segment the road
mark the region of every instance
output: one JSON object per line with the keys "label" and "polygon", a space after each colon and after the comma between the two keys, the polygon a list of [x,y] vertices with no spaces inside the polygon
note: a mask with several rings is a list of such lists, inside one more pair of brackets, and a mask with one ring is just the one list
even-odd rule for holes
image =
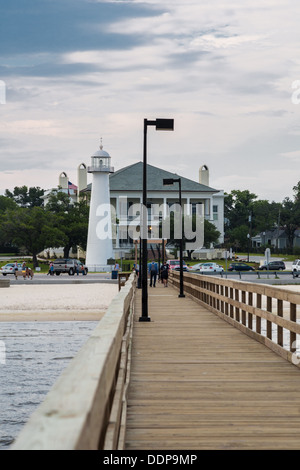
{"label": "road", "polygon": [[86,276],[80,275],[69,276],[68,274],[63,274],[51,276],[46,274],[39,273],[35,273],[33,279],[28,279],[18,278],[17,281],[13,275],[9,275],[5,276],[1,275],[1,279],[10,279],[11,285],[16,284],[26,283],[31,284],[50,284],[48,285],[57,284],[74,284],[81,283],[79,284],[87,283],[118,283],[118,279],[111,279],[111,273],[88,273]]}
{"label": "road", "polygon": [[[231,272],[223,273],[222,277],[224,278],[244,281],[257,283],[272,284],[300,284],[300,278],[293,278],[292,271],[284,271],[276,272],[270,271],[269,273],[265,271],[245,272]],[[217,277],[221,277],[221,275],[217,273]]]}

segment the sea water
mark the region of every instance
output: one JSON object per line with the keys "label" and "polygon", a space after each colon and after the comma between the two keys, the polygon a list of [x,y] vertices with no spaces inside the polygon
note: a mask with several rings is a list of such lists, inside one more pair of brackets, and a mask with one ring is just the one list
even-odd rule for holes
{"label": "sea water", "polygon": [[0,322],[0,329],[0,450],[8,449],[39,404],[43,401],[53,384],[91,334],[98,322],[66,321],[64,322]]}

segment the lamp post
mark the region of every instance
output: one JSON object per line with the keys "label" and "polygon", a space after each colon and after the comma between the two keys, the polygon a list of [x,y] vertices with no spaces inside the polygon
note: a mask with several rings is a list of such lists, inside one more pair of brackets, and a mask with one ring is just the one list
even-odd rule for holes
{"label": "lamp post", "polygon": [[178,296],[179,297],[185,297],[184,293],[183,292],[183,244],[182,215],[182,207],[181,186],[181,178],[175,179],[169,178],[171,179],[163,179],[163,184],[166,185],[172,185],[177,182],[178,184],[179,182],[179,203],[181,211],[181,229],[180,248],[180,292]]}
{"label": "lamp post", "polygon": [[174,119],[162,119],[150,120],[144,119],[144,129],[143,152],[143,207],[141,212],[142,216],[142,222],[141,226],[142,232],[142,314],[139,319],[139,321],[150,321],[150,317],[148,315],[148,296],[147,273],[147,240],[148,236],[147,229],[147,169],[147,130],[148,126],[155,126],[157,130],[163,130],[174,131]]}

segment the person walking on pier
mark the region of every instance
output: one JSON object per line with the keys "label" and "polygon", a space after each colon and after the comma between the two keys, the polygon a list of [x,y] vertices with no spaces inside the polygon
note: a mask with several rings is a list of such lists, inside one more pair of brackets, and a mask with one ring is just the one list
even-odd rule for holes
{"label": "person walking on pier", "polygon": [[154,288],[156,285],[156,280],[158,272],[157,264],[154,262],[153,261],[149,267],[150,277],[150,287],[152,287],[152,283]]}
{"label": "person walking on pier", "polygon": [[161,268],[161,279],[164,285],[164,287],[168,287],[168,274],[169,266],[165,261]]}

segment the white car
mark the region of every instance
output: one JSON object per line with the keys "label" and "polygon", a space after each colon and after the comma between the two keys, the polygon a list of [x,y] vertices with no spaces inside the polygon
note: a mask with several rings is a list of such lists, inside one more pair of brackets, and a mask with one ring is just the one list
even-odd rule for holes
{"label": "white car", "polygon": [[211,262],[206,262],[208,263],[202,263],[194,264],[196,265],[190,267],[190,271],[192,272],[211,273],[220,273],[224,271],[223,267],[215,263]]}
{"label": "white car", "polygon": [[[6,276],[8,274],[14,274],[15,272],[15,267],[14,263],[9,263],[2,267],[1,266],[0,273],[4,276]],[[18,268],[19,270],[22,269],[22,264],[20,263],[18,263]]]}
{"label": "white car", "polygon": [[298,277],[300,272],[300,261],[299,259],[295,259],[297,260],[293,261],[292,267],[293,275],[296,277]]}

